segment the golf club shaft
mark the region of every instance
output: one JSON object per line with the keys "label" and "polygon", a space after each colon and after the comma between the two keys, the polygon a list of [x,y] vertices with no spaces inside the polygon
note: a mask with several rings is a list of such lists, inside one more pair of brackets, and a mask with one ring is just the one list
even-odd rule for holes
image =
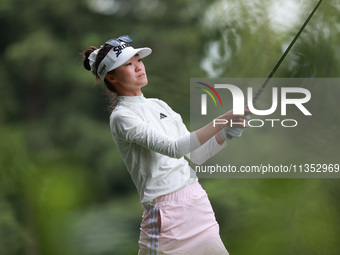
{"label": "golf club shaft", "polygon": [[266,87],[270,80],[274,75],[277,70],[287,55],[304,29],[307,25],[310,20],[320,5],[323,0],[319,0],[318,4],[315,7],[305,22],[287,48],[284,53],[276,64],[272,71],[271,72],[262,85],[253,98],[253,105],[255,104],[258,99],[261,95],[263,91]]}
{"label": "golf club shaft", "polygon": [[[296,41],[299,37],[302,32],[307,25],[314,14],[319,7],[321,3],[324,0],[319,0],[319,1],[300,29],[291,42],[287,48],[284,53],[278,61],[273,69],[262,85],[253,98],[253,104],[254,106],[256,102],[263,92],[270,80],[274,75],[277,70],[291,49],[294,45]],[[231,140],[233,138],[228,131],[227,136],[227,138]]]}

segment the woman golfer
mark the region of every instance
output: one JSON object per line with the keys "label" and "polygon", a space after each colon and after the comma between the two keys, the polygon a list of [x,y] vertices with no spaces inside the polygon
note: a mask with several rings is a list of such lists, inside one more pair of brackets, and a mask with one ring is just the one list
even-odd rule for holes
{"label": "woman golfer", "polygon": [[[194,163],[201,164],[226,146],[227,132],[234,137],[242,136],[243,126],[229,128],[225,125],[214,126],[210,123],[200,129],[190,133],[183,123],[180,115],[176,113],[162,100],[145,98],[141,91],[142,87],[147,86],[148,80],[142,59],[152,53],[150,48],[134,48],[129,44],[133,41],[127,36],[122,36],[108,41],[98,49],[92,46],[84,51],[84,67],[104,82],[108,90],[116,99],[115,106],[110,117],[110,127],[114,141],[122,157],[140,196],[140,201],[144,209],[143,218],[141,223],[139,245],[139,255],[154,255],[158,254],[181,255],[224,255],[228,253],[219,235],[219,227],[206,193],[199,183],[195,172],[190,167],[184,156],[188,157]],[[245,115],[233,115],[231,110],[219,117],[239,123],[245,120]]]}

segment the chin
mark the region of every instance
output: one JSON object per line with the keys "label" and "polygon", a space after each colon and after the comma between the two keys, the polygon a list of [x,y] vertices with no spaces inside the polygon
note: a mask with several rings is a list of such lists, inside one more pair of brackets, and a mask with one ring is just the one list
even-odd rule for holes
{"label": "chin", "polygon": [[143,87],[147,85],[148,84],[148,80],[146,78],[145,81],[141,83],[141,87]]}

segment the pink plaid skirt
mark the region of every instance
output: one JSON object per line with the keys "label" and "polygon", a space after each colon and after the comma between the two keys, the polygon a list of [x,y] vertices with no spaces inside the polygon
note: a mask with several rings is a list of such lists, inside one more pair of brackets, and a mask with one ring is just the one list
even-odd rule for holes
{"label": "pink plaid skirt", "polygon": [[141,224],[139,244],[140,249],[138,255],[227,255],[229,254],[221,240],[219,233],[219,226],[217,222],[209,200],[205,191],[199,183],[194,183],[183,188],[175,192],[158,198],[154,206],[149,205],[143,214],[143,219]]}

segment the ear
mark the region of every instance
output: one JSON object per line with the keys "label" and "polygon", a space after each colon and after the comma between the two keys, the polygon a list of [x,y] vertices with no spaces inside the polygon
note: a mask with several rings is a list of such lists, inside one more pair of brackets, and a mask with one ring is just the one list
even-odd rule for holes
{"label": "ear", "polygon": [[105,77],[110,83],[112,83],[116,82],[116,78],[114,74],[111,74],[107,73]]}

